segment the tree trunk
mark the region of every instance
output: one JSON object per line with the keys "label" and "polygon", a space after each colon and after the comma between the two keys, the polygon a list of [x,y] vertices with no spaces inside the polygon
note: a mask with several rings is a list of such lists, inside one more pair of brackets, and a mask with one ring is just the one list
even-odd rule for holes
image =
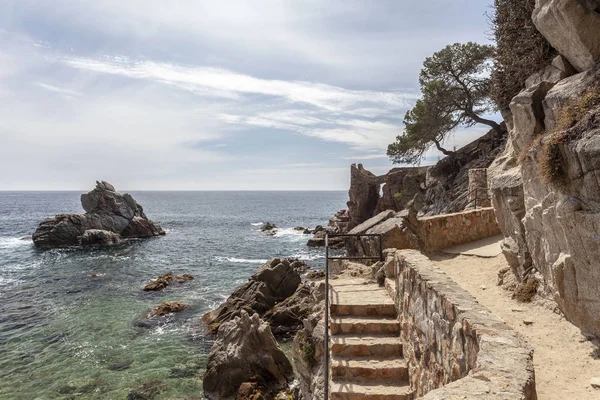
{"label": "tree trunk", "polygon": [[452,155],[456,154],[455,153],[454,151],[449,151],[441,147],[440,142],[434,139],[432,139],[437,149],[445,155],[447,156]]}

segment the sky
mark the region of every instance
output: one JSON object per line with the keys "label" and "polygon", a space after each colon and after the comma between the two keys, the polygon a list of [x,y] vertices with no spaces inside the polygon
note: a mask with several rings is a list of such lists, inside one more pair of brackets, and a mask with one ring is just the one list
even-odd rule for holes
{"label": "sky", "polygon": [[[91,1],[69,0],[0,0],[0,190],[90,190],[97,180],[108,180],[118,189],[137,190],[345,190],[349,187],[350,164],[359,162],[378,175],[393,167],[385,153],[387,146],[403,131],[402,118],[419,97],[418,75],[425,58],[451,43],[473,41],[488,44],[490,0],[198,0],[113,0]],[[484,127],[456,130],[445,146],[461,147],[486,131]],[[441,155],[430,150],[423,164],[435,163]]]}

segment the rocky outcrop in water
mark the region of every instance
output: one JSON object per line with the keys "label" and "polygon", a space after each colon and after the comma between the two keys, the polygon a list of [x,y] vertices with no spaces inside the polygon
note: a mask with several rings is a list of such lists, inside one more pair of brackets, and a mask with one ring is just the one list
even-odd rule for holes
{"label": "rocky outcrop in water", "polygon": [[98,244],[107,245],[119,243],[123,238],[144,238],[158,236],[166,234],[161,227],[147,218],[141,205],[136,202],[131,195],[117,193],[112,185],[106,182],[97,182],[96,188],[89,193],[81,195],[81,201],[85,214],[59,214],[40,223],[33,236],[33,242],[38,248],[47,249],[63,247],[84,246]]}
{"label": "rocky outcrop in water", "polygon": [[[216,333],[224,322],[230,321],[239,316],[243,310],[251,315],[255,313],[262,317],[277,304],[282,302],[292,296],[301,284],[300,274],[306,272],[310,267],[301,261],[292,259],[275,259],[270,260],[256,271],[245,284],[238,286],[226,301],[219,308],[205,314],[202,319],[208,326],[209,333]],[[283,324],[289,322],[293,326],[297,325],[297,321],[289,319],[279,321]]]}
{"label": "rocky outcrop in water", "polygon": [[232,320],[221,325],[217,338],[210,353],[205,374],[203,380],[204,395],[210,400],[234,400],[240,396],[239,390],[243,390],[242,398],[248,398],[257,392],[264,398],[274,398],[277,392],[285,389],[294,378],[292,365],[276,342],[267,323],[261,321],[258,314],[249,315],[246,311],[241,311],[240,315]]}
{"label": "rocky outcrop in water", "polygon": [[543,277],[540,290],[553,298],[567,318],[586,333],[600,335],[600,270],[597,266],[600,258],[599,234],[600,230],[600,77],[600,10],[598,2],[593,0],[538,0],[533,16],[533,21],[539,30],[561,54],[549,66],[527,79],[526,88],[514,98],[505,117],[510,130],[506,149],[488,170],[488,177],[498,224],[504,235],[503,251],[517,279],[525,282],[537,270]]}
{"label": "rocky outcrop in water", "polygon": [[192,280],[195,278],[190,274],[184,274],[180,276],[175,275],[170,272],[162,275],[150,283],[144,286],[143,291],[157,291],[162,290],[171,285],[175,283],[184,283]]}

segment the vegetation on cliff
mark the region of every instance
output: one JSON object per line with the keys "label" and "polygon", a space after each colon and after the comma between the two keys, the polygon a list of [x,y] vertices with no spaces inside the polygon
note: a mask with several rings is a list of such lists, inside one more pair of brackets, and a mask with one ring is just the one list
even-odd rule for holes
{"label": "vegetation on cliff", "polygon": [[491,96],[500,110],[508,110],[511,101],[525,86],[525,81],[530,75],[546,66],[555,54],[551,45],[537,29],[532,20],[532,14],[535,7],[536,0],[494,0],[494,12],[490,19],[496,46],[492,75]]}
{"label": "vegetation on cliff", "polygon": [[500,124],[483,116],[496,108],[490,97],[491,81],[489,71],[494,50],[492,46],[470,42],[465,44],[457,43],[449,45],[425,60],[419,81],[421,86],[422,96],[413,109],[408,111],[404,119],[405,131],[388,148],[387,154],[394,163],[417,164],[429,148],[434,145],[441,152],[447,156],[455,153],[440,146],[444,139],[458,126],[472,126],[478,124],[488,125],[500,135],[505,131]]}

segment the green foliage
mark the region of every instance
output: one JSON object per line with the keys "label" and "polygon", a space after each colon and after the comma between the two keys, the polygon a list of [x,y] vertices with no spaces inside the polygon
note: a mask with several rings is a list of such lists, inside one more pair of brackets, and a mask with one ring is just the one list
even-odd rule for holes
{"label": "green foliage", "polygon": [[447,156],[453,153],[440,146],[443,141],[457,126],[472,126],[478,123],[486,124],[501,133],[503,129],[495,122],[480,116],[495,109],[489,95],[491,83],[488,73],[494,51],[492,46],[470,42],[465,44],[457,43],[446,47],[425,60],[419,81],[421,86],[422,98],[418,100],[413,109],[407,112],[404,119],[405,130],[403,134],[397,137],[396,141],[388,146],[388,155],[394,163],[418,164],[425,153],[432,145]]}
{"label": "green foliage", "polygon": [[555,55],[555,53],[550,44],[541,34],[532,22],[532,15],[536,0],[494,0],[494,13],[491,18],[491,23],[496,44],[496,52],[494,58],[494,63],[491,75],[492,79],[491,96],[500,110],[507,110],[511,101],[524,87],[525,80],[532,74],[546,66]]}

